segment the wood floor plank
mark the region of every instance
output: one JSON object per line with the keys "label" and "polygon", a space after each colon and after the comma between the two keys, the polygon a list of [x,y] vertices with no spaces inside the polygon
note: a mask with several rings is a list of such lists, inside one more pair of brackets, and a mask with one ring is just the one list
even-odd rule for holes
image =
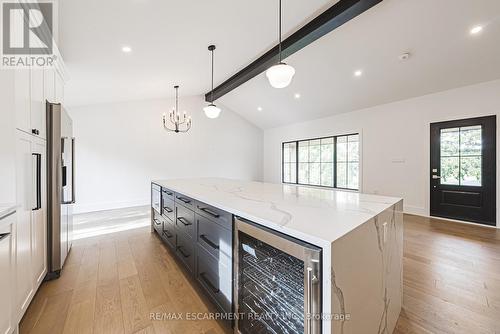
{"label": "wood floor plank", "polygon": [[148,307],[144,296],[142,290],[139,277],[135,276],[128,277],[120,280],[120,291],[125,333],[135,333],[151,326],[149,315]]}
{"label": "wood floor plank", "polygon": [[94,333],[120,334],[124,332],[124,322],[122,313],[122,309],[119,285],[114,282],[111,283],[98,285],[97,288],[96,303],[94,317],[93,329]]}

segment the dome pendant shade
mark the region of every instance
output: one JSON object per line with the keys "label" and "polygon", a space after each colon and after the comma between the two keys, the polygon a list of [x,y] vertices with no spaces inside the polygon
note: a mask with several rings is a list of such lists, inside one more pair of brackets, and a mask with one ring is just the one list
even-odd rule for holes
{"label": "dome pendant shade", "polygon": [[218,117],[221,111],[221,109],[216,106],[216,105],[212,103],[207,106],[203,108],[205,115],[209,118],[214,119]]}
{"label": "dome pendant shade", "polygon": [[285,63],[281,62],[271,67],[266,71],[266,75],[272,87],[277,88],[285,88],[290,84],[295,73],[295,69],[291,66]]}

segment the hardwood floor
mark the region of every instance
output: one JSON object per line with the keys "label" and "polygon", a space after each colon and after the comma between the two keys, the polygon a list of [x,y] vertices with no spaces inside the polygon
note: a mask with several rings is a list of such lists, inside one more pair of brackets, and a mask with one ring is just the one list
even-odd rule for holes
{"label": "hardwood floor", "polygon": [[[196,286],[191,285],[185,274],[156,236],[150,232],[149,227],[139,227],[149,220],[147,208],[102,212],[77,217],[76,232],[83,239],[76,240],[60,279],[44,283],[34,299],[20,325],[20,333],[170,333],[203,333],[212,334],[229,332],[228,328],[213,320],[151,320],[150,314],[197,312],[213,311],[213,306],[201,296]],[[405,215],[404,274],[404,306],[395,333],[500,333],[500,231],[492,229]],[[126,222],[134,222],[127,231],[115,227]]]}

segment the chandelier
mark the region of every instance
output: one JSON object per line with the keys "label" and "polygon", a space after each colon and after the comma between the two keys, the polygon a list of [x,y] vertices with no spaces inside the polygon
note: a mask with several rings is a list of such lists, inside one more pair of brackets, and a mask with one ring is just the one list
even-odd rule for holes
{"label": "chandelier", "polygon": [[163,126],[165,130],[175,132],[177,133],[182,132],[187,132],[191,128],[192,122],[191,116],[187,116],[184,110],[182,118],[179,112],[178,101],[178,91],[179,87],[177,84],[174,88],[176,92],[175,103],[175,107],[170,113],[169,111],[168,120],[165,112],[163,115]]}

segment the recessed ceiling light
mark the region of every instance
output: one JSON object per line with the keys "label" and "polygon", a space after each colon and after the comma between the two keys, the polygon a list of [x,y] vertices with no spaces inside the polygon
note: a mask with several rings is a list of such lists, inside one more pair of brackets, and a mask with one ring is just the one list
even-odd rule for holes
{"label": "recessed ceiling light", "polygon": [[126,53],[130,53],[132,50],[130,46],[123,46],[122,48],[122,52]]}
{"label": "recessed ceiling light", "polygon": [[301,94],[299,93],[295,93],[294,96],[295,99],[300,99],[301,98]]}
{"label": "recessed ceiling light", "polygon": [[474,35],[480,33],[483,29],[483,27],[481,26],[477,26],[473,27],[470,31],[470,34]]}
{"label": "recessed ceiling light", "polygon": [[259,111],[262,111],[264,109],[261,107],[257,107],[258,112]]}
{"label": "recessed ceiling light", "polygon": [[356,77],[360,77],[363,73],[362,70],[356,70],[354,73],[354,74]]}

